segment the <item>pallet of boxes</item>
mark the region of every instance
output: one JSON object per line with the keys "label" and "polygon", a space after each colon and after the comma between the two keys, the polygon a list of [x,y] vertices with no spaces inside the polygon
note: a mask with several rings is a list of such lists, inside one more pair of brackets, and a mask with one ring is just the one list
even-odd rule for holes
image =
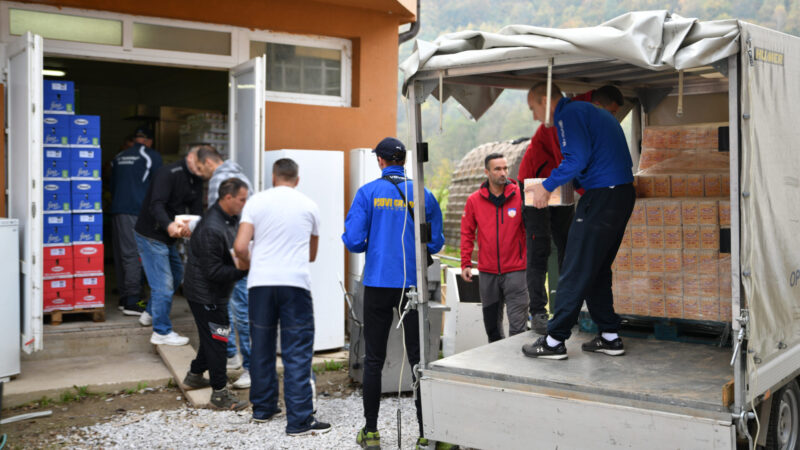
{"label": "pallet of boxes", "polygon": [[75,115],[74,106],[74,86],[72,82],[46,80],[44,86],[45,113],[43,118],[44,166],[43,180],[44,202],[44,268],[43,311],[50,316],[52,325],[61,324],[64,314],[88,314],[95,321],[104,321],[105,292],[103,266],[102,197],[100,133],[100,116]]}
{"label": "pallet of boxes", "polygon": [[637,200],[619,251],[612,267],[615,310],[633,323],[639,317],[652,324],[656,337],[681,340],[685,335],[703,329],[724,335],[731,317],[730,202],[729,154],[726,148],[727,127],[722,124],[700,124],[687,126],[647,127],[643,134],[641,163],[635,181]]}

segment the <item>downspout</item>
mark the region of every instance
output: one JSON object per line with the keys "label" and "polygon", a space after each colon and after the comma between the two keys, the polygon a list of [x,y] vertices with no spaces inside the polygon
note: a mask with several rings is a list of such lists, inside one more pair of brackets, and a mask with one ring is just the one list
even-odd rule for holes
{"label": "downspout", "polygon": [[399,39],[398,46],[416,37],[419,32],[420,28],[420,6],[421,0],[417,0],[416,21],[412,23],[410,28],[406,31],[399,34]]}

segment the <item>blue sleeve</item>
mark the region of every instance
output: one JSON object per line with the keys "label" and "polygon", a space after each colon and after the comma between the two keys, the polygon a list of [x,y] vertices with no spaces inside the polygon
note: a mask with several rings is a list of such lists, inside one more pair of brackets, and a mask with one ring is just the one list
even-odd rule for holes
{"label": "blue sleeve", "polygon": [[443,224],[443,220],[440,207],[434,195],[426,188],[425,192],[426,222],[430,223],[431,231],[431,241],[427,243],[428,250],[433,254],[438,253],[444,245]]}
{"label": "blue sleeve", "polygon": [[368,243],[367,239],[369,232],[371,211],[368,198],[364,193],[363,188],[358,190],[345,220],[345,231],[342,236],[342,240],[348,250],[354,253],[360,253],[366,251]]}
{"label": "blue sleeve", "polygon": [[160,153],[153,151],[154,154],[152,158],[153,160],[152,164],[151,173],[155,173],[163,164],[162,159]]}
{"label": "blue sleeve", "polygon": [[550,176],[542,183],[544,188],[550,192],[573,179],[583,170],[587,167],[591,153],[591,140],[586,119],[579,111],[563,111],[556,123],[559,140],[563,157],[561,164],[551,172]]}

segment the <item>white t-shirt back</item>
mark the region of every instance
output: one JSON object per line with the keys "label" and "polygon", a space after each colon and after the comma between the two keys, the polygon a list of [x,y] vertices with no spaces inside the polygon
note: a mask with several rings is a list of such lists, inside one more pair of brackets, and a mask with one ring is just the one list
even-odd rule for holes
{"label": "white t-shirt back", "polygon": [[311,290],[310,275],[309,248],[310,235],[319,236],[319,208],[310,198],[294,189],[286,186],[279,186],[255,194],[245,203],[240,222],[253,224],[254,230],[253,245],[247,287],[270,286],[291,286]]}

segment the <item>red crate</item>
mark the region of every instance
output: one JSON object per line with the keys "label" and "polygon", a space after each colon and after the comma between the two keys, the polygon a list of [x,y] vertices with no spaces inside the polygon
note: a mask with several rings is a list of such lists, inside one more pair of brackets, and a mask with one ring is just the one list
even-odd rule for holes
{"label": "red crate", "polygon": [[105,294],[105,289],[104,276],[100,275],[101,276],[75,277],[74,297],[75,299],[74,305],[76,309],[81,308],[101,308],[104,306]]}
{"label": "red crate", "polygon": [[44,280],[43,299],[43,312],[49,312],[63,310],[73,310],[75,305],[74,298],[74,282],[73,278],[62,278],[64,279]]}
{"label": "red crate", "polygon": [[74,274],[77,276],[96,275],[102,275],[104,270],[104,248],[101,242],[96,244],[74,244],[73,247]]}

